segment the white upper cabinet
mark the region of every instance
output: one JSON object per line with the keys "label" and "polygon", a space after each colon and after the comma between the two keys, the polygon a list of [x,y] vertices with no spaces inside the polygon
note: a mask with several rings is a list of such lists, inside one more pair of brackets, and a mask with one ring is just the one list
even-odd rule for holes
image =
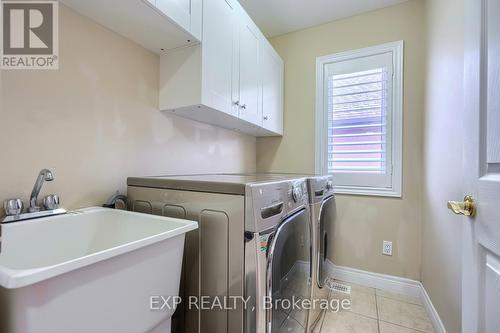
{"label": "white upper cabinet", "polygon": [[61,0],[62,3],[114,31],[136,42],[146,48],[158,54],[166,50],[174,49],[188,45],[195,44],[201,41],[202,21],[202,0]]}
{"label": "white upper cabinet", "polygon": [[202,0],[146,0],[153,4],[158,9],[198,39],[201,40],[202,24]]}
{"label": "white upper cabinet", "polygon": [[284,69],[283,61],[269,43],[263,43],[261,50],[262,86],[262,109],[263,127],[266,129],[279,134],[283,134],[283,91]]}
{"label": "white upper cabinet", "polygon": [[202,47],[202,51],[203,55],[202,60],[202,98],[206,106],[238,117],[238,108],[234,108],[233,99],[233,60],[236,41],[235,36],[237,24],[237,15],[234,1],[226,0],[206,0],[204,8],[204,18],[203,33],[205,40]]}
{"label": "white upper cabinet", "polygon": [[155,0],[154,4],[160,11],[164,13],[170,17],[176,22],[187,30],[190,30],[190,0]]}
{"label": "white upper cabinet", "polygon": [[257,136],[274,136],[283,134],[283,62],[258,28],[237,0],[61,0],[62,3],[116,32],[136,42],[146,48],[160,55],[160,73],[159,102],[160,110],[174,113],[184,117]]}
{"label": "white upper cabinet", "polygon": [[[169,51],[160,56],[160,109],[184,117],[257,136],[274,136],[282,134],[282,119],[283,63],[258,28],[236,0],[203,0],[203,32],[201,44]],[[263,108],[268,120],[264,121]]]}
{"label": "white upper cabinet", "polygon": [[262,106],[259,102],[260,96],[259,92],[260,86],[261,69],[259,65],[261,37],[258,30],[250,19],[246,15],[242,15],[240,20],[239,35],[239,117],[244,120],[260,126],[262,125]]}

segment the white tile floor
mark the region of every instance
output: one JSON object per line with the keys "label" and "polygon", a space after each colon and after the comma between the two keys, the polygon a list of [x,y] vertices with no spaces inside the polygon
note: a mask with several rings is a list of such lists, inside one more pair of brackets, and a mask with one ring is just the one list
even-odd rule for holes
{"label": "white tile floor", "polygon": [[395,294],[372,288],[360,286],[345,282],[339,281],[341,283],[351,286],[351,294],[349,295],[333,292],[330,293],[330,299],[334,298],[341,299],[350,298],[351,302],[351,309],[337,312],[327,311],[322,318],[315,329],[315,333],[411,333],[433,333],[434,331],[430,320],[426,312],[419,299],[402,295]]}

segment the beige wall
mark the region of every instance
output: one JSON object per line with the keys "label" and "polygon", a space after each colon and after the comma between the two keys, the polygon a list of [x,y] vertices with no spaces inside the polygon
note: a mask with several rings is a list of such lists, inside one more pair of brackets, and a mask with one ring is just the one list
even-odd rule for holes
{"label": "beige wall", "polygon": [[[285,134],[282,139],[276,138],[257,139],[257,170],[272,172],[314,172],[315,72],[315,57],[405,39],[404,122],[403,199],[338,195],[338,212],[333,259],[336,264],[420,280],[421,256],[421,157],[424,75],[424,8],[422,0],[414,0],[399,5],[273,38],[271,42],[285,61],[285,103],[284,126]],[[391,240],[394,244],[394,254],[391,258],[381,254],[383,240]]]}
{"label": "beige wall", "polygon": [[460,333],[461,319],[461,218],[450,213],[446,206],[447,200],[455,200],[463,197],[462,181],[463,87],[463,37],[464,31],[463,14],[464,6],[462,1],[448,0],[428,0],[426,5],[427,29],[427,62],[426,73],[427,77],[423,161],[424,165],[423,202],[423,212],[422,281],[448,332],[453,333]]}
{"label": "beige wall", "polygon": [[229,131],[164,114],[158,111],[159,57],[61,5],[60,14],[60,69],[56,71],[1,71],[0,132],[1,151],[0,156],[0,200],[22,196],[26,202],[38,171],[45,166],[55,172],[55,181],[46,184],[42,194],[57,193],[61,195],[63,206],[70,208],[100,204],[116,190],[126,191],[126,177],[130,175],[154,175],[172,173],[215,172],[239,172],[255,170],[255,139]]}
{"label": "beige wall", "polygon": [[[463,5],[452,0],[413,0],[403,4],[274,38],[272,42],[285,61],[285,136],[281,139],[273,138],[259,139],[257,143],[257,167],[259,171],[314,172],[315,60],[317,56],[398,40],[405,39],[404,178],[402,199],[338,195],[339,214],[333,259],[337,264],[422,280],[449,332],[460,332],[460,219],[448,213],[445,206],[446,200],[460,198],[463,194],[460,182],[462,157],[460,130],[442,130],[460,127],[462,86],[463,26]],[[42,194],[60,193],[65,207],[72,208],[99,204],[115,190],[125,191],[125,178],[130,175],[203,172],[239,172],[255,170],[255,139],[229,131],[167,115],[158,111],[158,86],[159,58],[152,53],[61,6],[60,38],[61,68],[57,71],[0,71],[0,140],[2,147],[0,162],[0,200],[21,195],[26,201],[38,170],[46,166],[54,171],[57,180],[46,184]],[[394,257],[385,257],[380,254],[383,239],[394,241]],[[424,93],[424,81],[427,77],[428,82]],[[423,23],[428,25],[426,36]]]}

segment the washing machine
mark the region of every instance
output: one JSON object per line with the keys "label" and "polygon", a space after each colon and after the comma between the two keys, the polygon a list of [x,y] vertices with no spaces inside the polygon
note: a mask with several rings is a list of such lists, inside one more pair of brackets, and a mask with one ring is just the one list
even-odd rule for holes
{"label": "washing machine", "polygon": [[308,193],[312,226],[312,244],[313,248],[312,265],[312,296],[313,306],[309,312],[308,327],[307,332],[312,332],[323,316],[324,312],[320,306],[320,301],[328,298],[329,294],[329,290],[325,285],[329,277],[326,267],[327,254],[331,253],[331,248],[333,244],[333,228],[336,215],[336,208],[334,190],[333,176],[327,175],[325,176],[316,176],[307,178]]}
{"label": "washing machine", "polygon": [[[321,319],[325,312],[321,305],[321,301],[328,300],[330,289],[324,285],[330,277],[326,267],[327,258],[331,250],[333,243],[334,222],[336,218],[336,206],[334,192],[334,179],[333,175],[294,174],[289,173],[268,173],[259,175],[273,178],[306,178],[308,193],[310,216],[311,244],[311,260],[310,276],[309,280],[311,293],[312,306],[306,313],[308,319],[305,332],[312,332]],[[240,174],[249,176],[253,174]]]}
{"label": "washing machine", "polygon": [[261,186],[251,187],[253,208],[247,211],[251,216],[247,219],[251,224],[246,226],[247,234],[245,268],[247,295],[256,300],[255,308],[259,311],[246,311],[247,332],[303,332],[307,327],[307,319],[306,310],[293,304],[303,300],[310,300],[311,292],[310,278],[312,265],[311,260],[311,236],[307,189],[305,179],[287,181],[282,185],[263,188]]}
{"label": "washing machine", "polygon": [[[306,178],[285,175],[200,175],[145,177],[128,177],[128,202],[130,209],[141,212],[197,220],[200,227],[186,236],[180,294],[183,300],[173,319],[173,332],[200,333],[206,332],[229,333],[245,333],[304,332],[308,326],[308,315],[293,304],[296,300],[311,299],[312,243],[308,192]],[[232,307],[220,309],[194,308],[184,300],[203,297],[225,299],[245,299]]]}

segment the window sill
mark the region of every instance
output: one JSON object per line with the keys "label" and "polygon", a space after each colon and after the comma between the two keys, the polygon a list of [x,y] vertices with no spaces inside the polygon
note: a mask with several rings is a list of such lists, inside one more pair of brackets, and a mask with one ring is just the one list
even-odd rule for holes
{"label": "window sill", "polygon": [[391,197],[394,198],[402,198],[401,190],[397,190],[393,188],[382,188],[370,187],[372,188],[365,187],[345,186],[335,185],[335,193],[338,194],[369,196]]}

